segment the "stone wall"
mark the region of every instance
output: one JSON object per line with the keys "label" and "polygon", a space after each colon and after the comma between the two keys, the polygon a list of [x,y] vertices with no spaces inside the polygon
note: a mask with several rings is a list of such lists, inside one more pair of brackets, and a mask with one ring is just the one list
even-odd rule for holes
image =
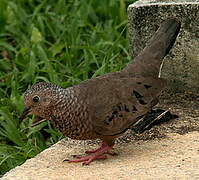
{"label": "stone wall", "polygon": [[174,92],[198,92],[199,90],[199,0],[188,0],[190,1],[180,0],[173,1],[167,0],[168,1],[162,0],[140,0],[133,4],[128,7],[129,28],[130,50],[130,54],[135,57],[144,47],[149,39],[158,28],[162,21],[168,17],[177,17],[181,21],[182,25],[181,31],[173,48],[169,55],[165,58],[164,65],[162,72],[162,76],[168,80],[169,88],[171,90]]}

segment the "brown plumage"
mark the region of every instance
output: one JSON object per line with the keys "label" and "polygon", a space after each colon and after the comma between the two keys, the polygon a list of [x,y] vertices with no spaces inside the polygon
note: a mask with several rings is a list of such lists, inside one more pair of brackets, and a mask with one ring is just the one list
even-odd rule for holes
{"label": "brown plumage", "polygon": [[75,139],[79,139],[83,140],[88,139],[94,139],[98,138],[103,141],[102,145],[99,149],[92,151],[86,151],[91,154],[84,157],[79,157],[75,160],[71,160],[68,162],[83,162],[84,164],[88,164],[96,159],[102,159],[106,158],[106,154],[113,154],[111,150],[114,144],[114,140],[125,132],[129,128],[130,128],[149,111],[158,101],[158,96],[165,85],[165,80],[159,77],[160,69],[164,57],[169,51],[173,45],[180,29],[180,24],[175,18],[170,18],[163,22],[163,23],[151,39],[148,44],[144,49],[134,60],[134,61],[121,71],[108,74],[82,82],[78,85],[65,89],[53,84],[41,82],[34,85],[25,92],[24,97],[26,108],[21,118],[23,119],[29,113],[35,114],[36,118],[33,123],[36,124],[42,121],[42,119],[50,120],[65,136]]}

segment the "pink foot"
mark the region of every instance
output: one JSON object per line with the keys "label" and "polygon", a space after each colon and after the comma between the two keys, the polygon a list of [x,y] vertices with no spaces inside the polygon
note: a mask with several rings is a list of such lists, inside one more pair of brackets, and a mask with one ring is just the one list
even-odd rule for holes
{"label": "pink foot", "polygon": [[77,159],[67,161],[70,163],[74,162],[73,163],[83,162],[82,165],[89,165],[92,161],[100,159],[107,159],[107,156],[105,155],[96,155],[93,154],[89,155],[81,157],[77,157]]}
{"label": "pink foot", "polygon": [[73,162],[75,163],[79,162],[83,162],[82,165],[88,165],[95,160],[102,159],[107,159],[107,156],[105,154],[115,155],[117,153],[112,152],[112,147],[111,147],[107,144],[103,142],[101,147],[95,150],[87,151],[85,152],[89,154],[90,155],[82,156],[84,157],[78,156],[74,156],[78,159],[70,160],[68,160],[69,163]]}

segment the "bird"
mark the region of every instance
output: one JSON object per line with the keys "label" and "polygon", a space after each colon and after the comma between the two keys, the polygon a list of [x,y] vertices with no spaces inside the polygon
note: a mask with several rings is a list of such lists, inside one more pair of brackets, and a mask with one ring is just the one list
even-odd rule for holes
{"label": "bird", "polygon": [[24,92],[24,101],[25,107],[20,119],[23,120],[30,114],[34,114],[35,118],[33,121],[33,126],[45,120],[49,120],[61,133],[70,138],[78,140],[90,140],[99,139],[103,142],[100,147],[94,150],[86,151],[86,156],[78,156],[74,159],[68,160],[68,162],[82,162],[83,165],[88,165],[92,162],[99,159],[106,159],[108,155],[114,155],[113,147],[116,139],[133,126],[137,122],[145,116],[158,102],[158,98],[162,91],[166,85],[166,80],[160,77],[164,57],[167,55],[174,44],[180,30],[181,24],[177,18],[173,17],[165,19],[158,29],[154,34],[140,54],[123,69],[116,72],[111,72],[104,75],[89,79],[78,84],[67,88],[63,88],[55,84],[47,82],[40,82],[33,85]]}

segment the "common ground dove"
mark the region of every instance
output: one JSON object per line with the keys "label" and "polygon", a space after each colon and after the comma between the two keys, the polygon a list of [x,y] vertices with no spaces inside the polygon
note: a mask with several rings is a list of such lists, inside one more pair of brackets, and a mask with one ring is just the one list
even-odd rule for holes
{"label": "common ground dove", "polygon": [[87,155],[68,162],[82,162],[86,165],[97,159],[105,159],[107,154],[114,154],[112,151],[115,139],[124,133],[128,129],[132,127],[136,122],[142,118],[157,104],[159,95],[165,85],[165,80],[159,77],[163,60],[163,59],[172,47],[179,32],[180,28],[180,22],[174,18],[170,18],[165,20],[151,39],[148,44],[143,50],[127,67],[120,71],[111,73],[88,80],[72,87],[64,89],[54,84],[43,82],[38,83],[27,89],[24,95],[25,107],[26,107],[21,117],[22,120],[30,113],[35,115],[36,117],[33,123],[36,124],[46,119],[53,123],[65,136],[75,139],[83,140],[100,138],[102,140],[102,144],[100,148],[90,151],[86,151]]}

